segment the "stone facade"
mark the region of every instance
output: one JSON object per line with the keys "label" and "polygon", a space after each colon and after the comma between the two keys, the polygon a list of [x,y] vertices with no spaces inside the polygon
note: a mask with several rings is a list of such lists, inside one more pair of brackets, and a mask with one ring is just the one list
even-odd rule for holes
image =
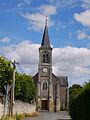
{"label": "stone facade", "polygon": [[48,33],[47,20],[46,23],[43,36],[41,46],[39,49],[39,59],[38,72],[33,78],[35,82],[37,88],[36,101],[37,110],[41,110],[56,111],[60,111],[61,109],[66,110],[67,108],[67,94],[68,80],[67,76],[55,76],[52,72],[52,49],[50,45],[49,37]]}

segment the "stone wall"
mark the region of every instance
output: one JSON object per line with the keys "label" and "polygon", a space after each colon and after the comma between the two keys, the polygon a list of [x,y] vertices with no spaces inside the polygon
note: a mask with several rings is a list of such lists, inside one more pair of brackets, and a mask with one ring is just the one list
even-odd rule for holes
{"label": "stone wall", "polygon": [[[18,113],[17,114],[20,114],[20,113],[31,113],[36,111],[36,104],[35,103],[29,104],[29,103],[22,102],[23,101],[15,100],[15,105],[14,105],[14,114]],[[4,105],[3,105],[0,103],[0,117],[4,114]],[[8,111],[6,110],[6,111]],[[7,113],[7,112],[6,113]]]}
{"label": "stone wall", "polygon": [[61,110],[65,110],[67,107],[66,108],[67,103],[66,105],[67,101],[67,88],[65,87],[60,87],[60,100]]}
{"label": "stone wall", "polygon": [[3,114],[4,108],[4,107],[0,102],[0,119]]}

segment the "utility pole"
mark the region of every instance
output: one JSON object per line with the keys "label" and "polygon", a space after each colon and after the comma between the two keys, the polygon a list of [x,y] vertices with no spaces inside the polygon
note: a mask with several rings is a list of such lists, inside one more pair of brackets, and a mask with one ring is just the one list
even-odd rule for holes
{"label": "utility pole", "polygon": [[11,88],[12,87],[8,84],[3,86],[5,87],[4,88],[6,92],[4,99],[4,116],[8,114],[8,95]]}
{"label": "utility pole", "polygon": [[[13,71],[12,84],[11,85],[6,91],[5,101],[4,106],[4,116],[5,114],[6,107],[7,99],[7,92],[8,94],[10,90],[9,99],[10,102],[9,103],[9,114],[12,118],[13,114],[13,110],[14,100],[14,96],[15,82],[15,76],[16,68],[16,64],[20,64],[14,60],[14,62],[10,62],[12,61],[7,58],[1,53],[5,59],[9,61],[13,66]],[[6,90],[6,87],[5,88]]]}
{"label": "utility pole", "polygon": [[12,118],[13,114],[13,107],[15,103],[14,102],[14,97],[15,85],[15,76],[16,68],[16,64],[19,64],[15,61],[12,63],[13,67],[13,76],[12,85],[10,98],[10,112],[9,113]]}

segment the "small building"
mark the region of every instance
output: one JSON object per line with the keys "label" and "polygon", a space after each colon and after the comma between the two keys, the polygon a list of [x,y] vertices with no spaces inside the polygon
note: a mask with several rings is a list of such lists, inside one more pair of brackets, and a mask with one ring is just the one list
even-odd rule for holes
{"label": "small building", "polygon": [[36,104],[37,110],[41,110],[54,111],[67,110],[68,106],[68,77],[66,76],[57,76],[52,73],[52,52],[53,48],[50,46],[50,42],[48,32],[47,19],[46,22],[44,31],[41,45],[41,47],[39,49],[39,58],[38,73],[36,73],[36,74],[33,78],[35,82],[37,90],[36,97]]}

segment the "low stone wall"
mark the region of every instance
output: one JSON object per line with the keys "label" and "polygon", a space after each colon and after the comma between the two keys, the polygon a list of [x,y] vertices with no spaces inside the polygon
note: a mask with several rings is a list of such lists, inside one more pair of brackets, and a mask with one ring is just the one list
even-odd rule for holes
{"label": "low stone wall", "polygon": [[[14,114],[20,114],[20,113],[31,113],[36,111],[36,104],[34,103],[33,104],[26,103],[21,101],[23,101],[15,100],[15,105],[14,105],[14,109],[13,110],[14,110]],[[0,103],[0,117],[4,114],[4,105],[3,105]],[[6,111],[8,111],[6,110]],[[6,113],[7,113],[7,112]]]}
{"label": "low stone wall", "polygon": [[14,110],[14,114],[19,113],[17,114],[24,113],[31,113],[36,111],[36,104],[35,103],[31,104],[27,103],[17,100],[16,102],[15,100]]}
{"label": "low stone wall", "polygon": [[3,114],[4,108],[4,107],[0,102],[0,119]]}

